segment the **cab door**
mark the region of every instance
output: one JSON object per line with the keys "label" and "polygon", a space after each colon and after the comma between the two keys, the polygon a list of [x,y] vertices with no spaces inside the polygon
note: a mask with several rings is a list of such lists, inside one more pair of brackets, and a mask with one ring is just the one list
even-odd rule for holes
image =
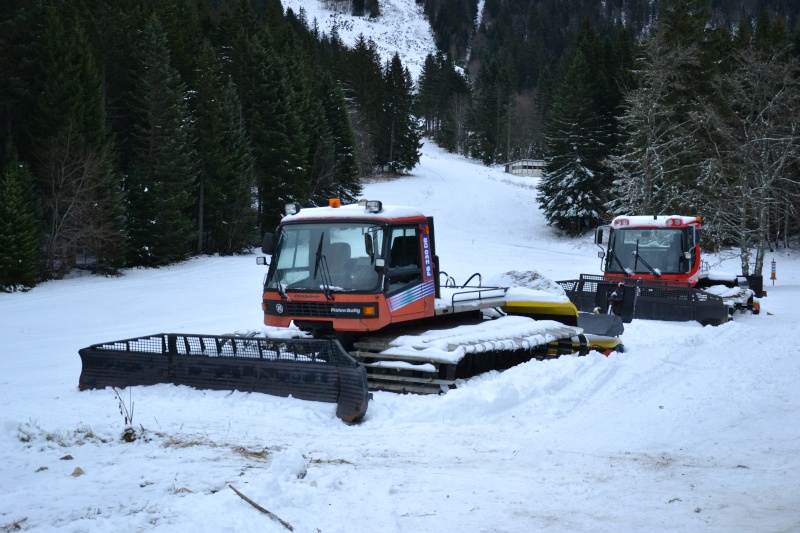
{"label": "cab door", "polygon": [[423,228],[418,225],[398,226],[391,228],[385,287],[387,302],[392,317],[404,320],[420,318],[433,315],[434,293],[435,291],[433,281],[429,276],[423,276],[423,249],[422,237],[425,233]]}

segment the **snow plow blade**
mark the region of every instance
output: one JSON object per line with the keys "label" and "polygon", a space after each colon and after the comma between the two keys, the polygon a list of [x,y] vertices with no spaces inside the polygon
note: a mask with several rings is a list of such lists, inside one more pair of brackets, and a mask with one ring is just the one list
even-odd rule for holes
{"label": "snow plow blade", "polygon": [[203,389],[253,392],[337,404],[336,416],[346,422],[355,422],[364,416],[370,396],[365,368],[349,355],[335,339],[276,339],[260,337],[216,336],[189,334],[155,334],[149,336],[97,344],[78,350],[83,364],[78,386],[81,390],[169,383]]}
{"label": "snow plow blade", "polygon": [[[696,321],[704,325],[719,325],[729,320],[729,307],[722,298],[691,287],[689,283],[669,281],[627,279],[623,281],[607,279],[600,275],[581,274],[579,280],[570,280],[558,281],[570,299],[580,311],[590,313],[597,309],[600,313],[608,313],[610,308],[617,307],[612,312],[619,315],[624,323],[628,323],[635,319],[678,321]],[[614,306],[612,295],[616,290],[618,299]],[[621,282],[622,290],[618,290]]]}
{"label": "snow plow blade", "polygon": [[516,315],[530,317],[536,320],[554,320],[566,325],[579,327],[586,334],[607,337],[619,337],[625,331],[621,318],[615,315],[597,314],[582,311],[578,311],[575,304],[569,300],[565,302],[508,301],[502,308],[505,312]]}

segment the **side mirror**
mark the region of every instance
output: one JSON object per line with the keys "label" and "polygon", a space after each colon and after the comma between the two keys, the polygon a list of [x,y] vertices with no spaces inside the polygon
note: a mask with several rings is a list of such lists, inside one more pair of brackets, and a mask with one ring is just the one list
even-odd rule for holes
{"label": "side mirror", "polygon": [[602,245],[603,243],[604,237],[604,233],[603,228],[597,228],[596,232],[595,233],[595,244],[598,245]]}
{"label": "side mirror", "polygon": [[366,252],[370,259],[370,263],[374,263],[374,250],[372,238],[370,234],[366,233],[364,236],[365,244],[365,248]]}
{"label": "side mirror", "polygon": [[274,251],[274,247],[275,241],[273,233],[265,233],[262,242],[262,246],[261,250],[263,254],[272,255]]}
{"label": "side mirror", "polygon": [[603,259],[605,256],[605,252],[601,250],[597,254],[598,258]]}

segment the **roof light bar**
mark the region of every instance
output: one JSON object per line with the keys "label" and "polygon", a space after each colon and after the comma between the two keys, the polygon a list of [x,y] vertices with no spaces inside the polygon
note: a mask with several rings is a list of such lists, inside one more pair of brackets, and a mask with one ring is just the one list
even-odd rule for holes
{"label": "roof light bar", "polygon": [[339,198],[333,198],[329,199],[329,207],[336,208],[342,207],[341,206],[341,202]]}

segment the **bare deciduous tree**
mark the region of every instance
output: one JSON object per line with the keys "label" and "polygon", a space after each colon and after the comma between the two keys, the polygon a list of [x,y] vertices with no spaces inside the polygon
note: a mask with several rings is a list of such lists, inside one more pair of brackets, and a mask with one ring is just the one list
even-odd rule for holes
{"label": "bare deciduous tree", "polygon": [[645,54],[638,62],[639,86],[625,96],[626,113],[619,119],[625,138],[617,152],[605,161],[615,176],[609,207],[614,214],[641,214],[674,213],[692,209],[699,200],[693,197],[685,176],[700,173],[700,167],[689,155],[696,145],[696,126],[688,114],[680,113],[678,103],[684,107],[687,102],[678,102],[680,93],[686,89],[680,72],[686,67],[699,65],[698,51],[694,46],[665,46],[659,34],[646,43]]}
{"label": "bare deciduous tree", "polygon": [[102,257],[105,249],[117,246],[121,237],[109,211],[109,180],[106,174],[111,167],[108,152],[82,146],[73,127],[68,127],[50,141],[43,149],[42,199],[47,227],[46,258],[46,270],[52,274],[62,274],[77,265],[79,257],[86,263],[95,261]]}
{"label": "bare deciduous tree", "polygon": [[763,269],[764,257],[769,245],[770,216],[781,218],[789,215],[785,211],[797,203],[800,180],[796,173],[800,159],[800,63],[786,54],[763,52],[749,46],[734,56],[734,70],[717,83],[718,94],[726,104],[724,109],[709,107],[706,126],[717,141],[715,160],[710,163],[716,170],[718,197],[715,202],[717,208],[715,214],[721,236],[733,240],[739,249],[742,273],[760,275]]}

